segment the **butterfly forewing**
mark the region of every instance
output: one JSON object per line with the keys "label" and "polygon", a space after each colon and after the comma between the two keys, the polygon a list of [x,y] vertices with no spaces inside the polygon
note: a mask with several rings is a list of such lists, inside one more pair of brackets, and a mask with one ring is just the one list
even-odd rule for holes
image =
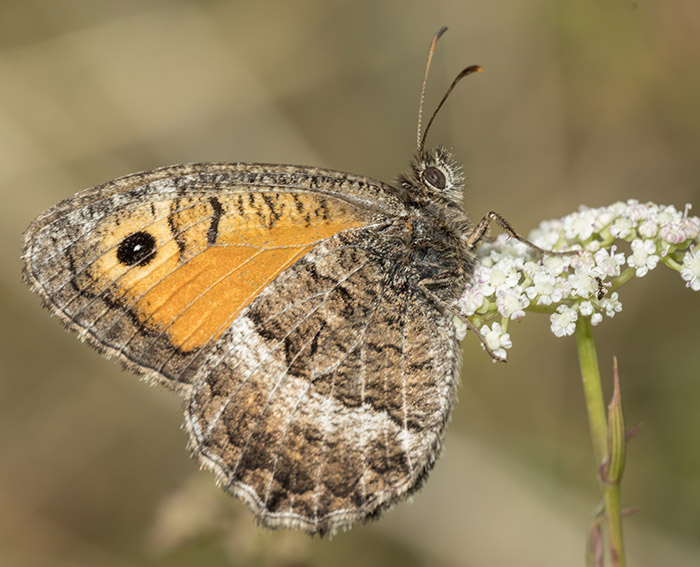
{"label": "butterfly forewing", "polygon": [[210,347],[241,310],[273,279],[327,237],[345,231],[386,221],[388,213],[400,214],[400,208],[390,196],[382,197],[381,184],[353,182],[334,172],[310,168],[235,164],[196,164],[131,175],[85,191],[47,211],[30,226],[25,236],[25,278],[69,327],[84,335],[93,345],[153,379],[176,388],[190,383],[194,374],[193,357],[200,350]]}

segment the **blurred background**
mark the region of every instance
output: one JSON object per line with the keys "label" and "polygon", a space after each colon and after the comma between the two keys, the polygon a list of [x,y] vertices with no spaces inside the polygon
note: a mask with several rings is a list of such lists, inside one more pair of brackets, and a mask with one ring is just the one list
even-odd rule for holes
{"label": "blurred background", "polygon": [[[481,64],[485,72],[467,79],[451,97],[428,141],[452,146],[468,177],[467,204],[474,218],[496,209],[524,234],[542,219],[564,216],[582,204],[600,206],[627,198],[700,207],[700,4],[695,0],[562,2],[555,0],[400,2],[367,1],[3,0],[0,4],[0,318],[0,564],[29,566],[224,565],[582,565],[587,528],[599,495],[573,339],[554,339],[546,317],[531,316],[510,328],[514,346],[507,365],[493,365],[472,336],[464,343],[463,385],[444,453],[423,490],[378,521],[323,540],[295,533],[262,531],[244,505],[225,496],[188,455],[179,396],[146,386],[69,335],[20,281],[21,232],[39,212],[79,190],[134,171],[190,161],[246,161],[312,164],[392,181],[414,152],[417,105],[428,45],[439,25],[451,26],[437,49],[428,90],[427,111],[431,111],[456,73],[467,64]],[[608,396],[613,355],[618,355],[627,424],[643,423],[645,429],[630,443],[623,493],[624,505],[641,507],[641,513],[624,520],[630,565],[700,565],[700,294],[689,291],[676,273],[662,268],[620,290],[624,311],[595,330]]]}

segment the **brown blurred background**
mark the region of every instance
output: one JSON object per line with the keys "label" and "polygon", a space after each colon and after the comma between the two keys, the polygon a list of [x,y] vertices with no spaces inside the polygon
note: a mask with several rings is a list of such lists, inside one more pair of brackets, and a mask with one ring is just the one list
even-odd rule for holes
{"label": "brown blurred background", "polygon": [[[467,64],[480,63],[486,71],[465,81],[449,101],[429,140],[453,147],[468,176],[467,203],[474,218],[495,208],[524,233],[541,219],[562,216],[582,204],[598,206],[629,198],[700,208],[700,4],[695,0],[635,1],[532,0],[415,2],[82,0],[0,1],[0,261],[0,565],[24,566],[229,565],[582,565],[587,524],[599,498],[573,339],[554,339],[545,317],[530,316],[511,331],[515,345],[507,365],[493,365],[473,338],[466,340],[463,385],[444,453],[424,490],[381,520],[328,540],[258,529],[246,507],[224,496],[187,455],[179,397],[143,384],[66,333],[20,282],[21,232],[37,213],[79,190],[131,172],[179,162],[224,160],[312,164],[392,180],[414,151],[418,96],[429,40],[440,24],[451,26],[436,52],[426,107],[431,110],[455,74]],[[643,421],[644,429],[630,445],[623,495],[625,505],[641,507],[642,513],[624,520],[631,565],[700,565],[700,295],[685,288],[678,274],[662,268],[622,289],[623,312],[596,330],[607,393],[613,354],[619,357],[628,425]]]}

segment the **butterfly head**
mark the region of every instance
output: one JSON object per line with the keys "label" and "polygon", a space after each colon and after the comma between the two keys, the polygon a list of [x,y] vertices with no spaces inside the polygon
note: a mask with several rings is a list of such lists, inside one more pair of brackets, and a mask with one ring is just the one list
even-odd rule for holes
{"label": "butterfly head", "polygon": [[434,201],[445,200],[456,203],[461,204],[463,199],[464,180],[461,167],[453,157],[450,151],[442,147],[438,147],[423,152],[412,160],[410,172],[399,177],[400,184],[404,189],[424,195]]}

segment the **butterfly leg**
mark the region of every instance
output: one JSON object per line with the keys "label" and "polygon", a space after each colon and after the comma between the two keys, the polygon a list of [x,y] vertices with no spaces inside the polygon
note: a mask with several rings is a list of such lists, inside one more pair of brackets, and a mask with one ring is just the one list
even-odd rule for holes
{"label": "butterfly leg", "polygon": [[497,355],[488,345],[483,335],[475,324],[456,309],[455,305],[443,299],[430,289],[431,284],[433,286],[444,284],[445,281],[452,281],[451,274],[446,276],[427,279],[421,281],[418,285],[420,289],[446,313],[456,317],[466,325],[468,329],[474,333],[480,341],[486,351],[493,360],[497,362],[506,362],[507,360]]}
{"label": "butterfly leg", "polygon": [[489,211],[479,222],[472,232],[462,237],[470,248],[474,248],[480,242],[484,239],[490,223],[494,221],[511,237],[526,245],[536,251],[542,254],[552,256],[559,256],[576,255],[582,253],[578,250],[566,251],[556,251],[546,250],[539,247],[525,238],[519,235],[505,218],[495,211]]}
{"label": "butterfly leg", "polygon": [[489,355],[493,360],[495,362],[507,362],[507,359],[499,356],[491,349],[487,343],[485,337],[481,333],[476,325],[470,320],[468,318],[460,317],[467,327],[470,330],[475,334],[482,344],[483,347]]}

